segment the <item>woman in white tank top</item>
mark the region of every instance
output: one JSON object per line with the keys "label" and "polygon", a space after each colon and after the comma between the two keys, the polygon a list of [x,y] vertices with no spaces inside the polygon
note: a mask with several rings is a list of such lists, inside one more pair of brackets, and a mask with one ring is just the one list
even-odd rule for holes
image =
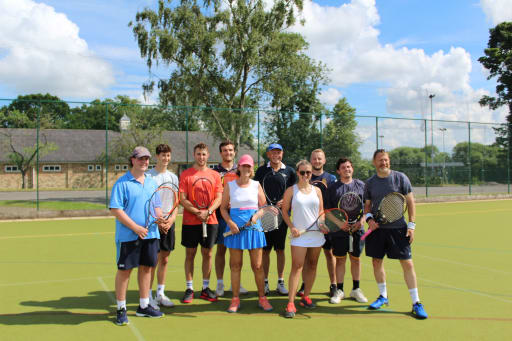
{"label": "woman in white tank top", "polygon": [[[308,231],[300,236],[300,231],[305,229],[314,223],[319,214],[323,209],[323,205],[322,194],[320,189],[310,184],[312,169],[311,163],[305,160],[301,160],[297,165],[298,183],[287,189],[284,195],[282,209],[283,218],[289,228],[292,235],[291,246],[292,263],[289,280],[289,301],[285,311],[285,317],[294,317],[296,310],[294,302],[300,276],[302,272],[305,262],[309,263],[304,272],[303,277],[305,286],[304,290],[304,294],[299,303],[302,307],[312,308],[316,307],[309,297],[314,281],[316,274],[316,269],[321,247],[325,241],[324,234],[319,231]],[[289,215],[290,208],[292,212],[292,220]]]}

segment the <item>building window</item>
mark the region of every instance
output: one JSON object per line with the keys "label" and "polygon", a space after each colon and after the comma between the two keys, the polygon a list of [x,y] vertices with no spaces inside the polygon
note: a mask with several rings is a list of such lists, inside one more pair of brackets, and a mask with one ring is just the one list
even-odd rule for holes
{"label": "building window", "polygon": [[96,165],[95,168],[96,171],[101,171],[102,169],[102,165]]}
{"label": "building window", "polygon": [[14,165],[6,165],[4,168],[4,169],[6,173],[10,173],[19,172],[19,170],[18,166]]}
{"label": "building window", "polygon": [[148,170],[153,169],[155,166],[156,165],[148,165]]}
{"label": "building window", "polygon": [[114,168],[116,172],[117,171],[120,171],[121,169],[121,165],[117,164],[116,164]]}
{"label": "building window", "polygon": [[88,171],[90,172],[94,171],[94,165],[88,165],[87,168]]}
{"label": "building window", "polygon": [[115,171],[122,171],[120,170],[127,171],[128,169],[128,165],[124,164],[125,165],[116,164],[114,167]]}
{"label": "building window", "polygon": [[128,165],[122,165],[122,169],[123,171],[127,171],[128,169]]}
{"label": "building window", "polygon": [[43,168],[43,172],[60,172],[61,170],[61,166],[59,165],[44,165]]}

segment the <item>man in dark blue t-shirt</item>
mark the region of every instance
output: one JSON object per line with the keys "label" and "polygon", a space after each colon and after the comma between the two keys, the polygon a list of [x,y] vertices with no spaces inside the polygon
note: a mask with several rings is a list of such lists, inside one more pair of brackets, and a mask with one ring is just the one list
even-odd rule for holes
{"label": "man in dark blue t-shirt", "polygon": [[[375,278],[379,289],[379,297],[368,308],[374,310],[388,304],[386,281],[383,259],[386,254],[389,259],[399,259],[404,273],[404,277],[412,300],[412,314],[419,319],[424,319],[428,317],[419,299],[416,275],[411,253],[411,244],[414,240],[415,220],[415,206],[411,183],[406,175],[400,172],[391,170],[389,155],[384,149],[377,149],[373,156],[373,164],[376,168],[377,174],[368,179],[366,183],[364,196],[365,200],[365,217],[372,232],[366,239],[366,255],[372,258]],[[380,224],[374,220],[381,200],[390,192],[399,192],[405,196],[408,209],[408,224],[404,217],[392,223]]]}

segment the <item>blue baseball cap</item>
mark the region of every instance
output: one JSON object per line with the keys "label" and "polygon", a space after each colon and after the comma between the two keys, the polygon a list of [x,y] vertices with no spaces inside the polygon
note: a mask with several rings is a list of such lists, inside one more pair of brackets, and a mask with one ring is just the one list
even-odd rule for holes
{"label": "blue baseball cap", "polygon": [[283,150],[283,148],[280,144],[276,143],[275,143],[268,145],[267,151],[269,151],[275,149]]}

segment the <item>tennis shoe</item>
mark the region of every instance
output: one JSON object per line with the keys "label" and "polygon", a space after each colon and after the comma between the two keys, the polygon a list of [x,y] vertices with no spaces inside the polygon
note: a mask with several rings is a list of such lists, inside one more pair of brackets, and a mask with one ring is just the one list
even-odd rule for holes
{"label": "tennis shoe", "polygon": [[359,288],[355,289],[350,292],[350,297],[355,299],[356,301],[360,303],[364,303],[368,302],[367,298],[364,295],[361,289]]}
{"label": "tennis shoe", "polygon": [[267,312],[272,311],[273,309],[273,308],[268,300],[266,296],[264,296],[259,298],[258,307],[262,309]]}
{"label": "tennis shoe", "polygon": [[373,310],[377,310],[381,308],[384,305],[388,306],[389,304],[388,298],[386,298],[381,295],[373,302],[373,303],[369,305],[368,309]]}
{"label": "tennis shoe", "polygon": [[123,326],[129,324],[129,321],[127,317],[127,313],[125,308],[120,308],[122,309],[117,310],[117,314],[115,323],[117,324],[115,325]]}
{"label": "tennis shoe", "polygon": [[267,283],[265,283],[264,288],[264,295],[267,296],[270,294],[269,284]]}
{"label": "tennis shoe", "polygon": [[295,316],[296,312],[296,308],[293,302],[289,302],[286,307],[284,315],[287,318],[292,318]]}
{"label": "tennis shoe", "polygon": [[337,290],[337,285],[335,284],[331,284],[329,290],[329,297],[331,297],[331,298],[336,295],[338,288]]}
{"label": "tennis shoe", "polygon": [[[247,289],[243,288],[242,284],[241,286],[240,284],[239,293],[241,295],[247,295],[249,293]],[[230,286],[230,287],[227,291],[233,292],[232,291],[232,286]],[[218,293],[217,296],[219,296]]]}
{"label": "tennis shoe", "polygon": [[159,311],[157,310],[161,310],[160,309],[158,305],[158,302],[152,297],[150,295],[149,300],[149,304],[153,309]]}
{"label": "tennis shoe", "polygon": [[310,309],[312,309],[316,307],[316,306],[309,297],[310,296],[303,296],[300,301],[299,304],[303,307]]}
{"label": "tennis shoe", "polygon": [[156,301],[158,304],[159,305],[166,307],[174,307],[174,303],[164,294],[162,294],[157,296]]}
{"label": "tennis shoe", "polygon": [[164,315],[163,313],[159,311],[154,309],[149,305],[145,308],[144,309],[139,306],[136,312],[136,316],[142,317],[159,318],[163,317]]}
{"label": "tennis shoe", "polygon": [[426,319],[428,316],[423,306],[420,302],[416,302],[412,307],[412,314],[418,319]]}
{"label": "tennis shoe", "polygon": [[219,283],[217,284],[216,293],[217,297],[221,297],[224,296],[224,285],[223,283]]}
{"label": "tennis shoe", "polygon": [[231,301],[230,305],[227,310],[228,313],[236,313],[240,308],[240,301],[239,297],[233,297]]}
{"label": "tennis shoe", "polygon": [[182,300],[182,303],[191,303],[193,301],[194,297],[194,291],[191,289],[186,289],[185,293]]}
{"label": "tennis shoe", "polygon": [[207,287],[208,288],[203,289],[201,292],[200,298],[211,302],[214,302],[218,300],[217,296],[215,294],[211,289]]}
{"label": "tennis shoe", "polygon": [[284,281],[278,281],[276,290],[279,295],[284,296],[288,295],[289,292],[288,291],[285,286]]}
{"label": "tennis shoe", "polygon": [[343,291],[339,289],[337,289],[334,295],[329,299],[329,303],[334,304],[339,304],[344,297],[345,296]]}
{"label": "tennis shoe", "polygon": [[297,293],[296,296],[301,297],[305,296],[304,295],[304,285],[306,284],[302,283],[300,288]]}

